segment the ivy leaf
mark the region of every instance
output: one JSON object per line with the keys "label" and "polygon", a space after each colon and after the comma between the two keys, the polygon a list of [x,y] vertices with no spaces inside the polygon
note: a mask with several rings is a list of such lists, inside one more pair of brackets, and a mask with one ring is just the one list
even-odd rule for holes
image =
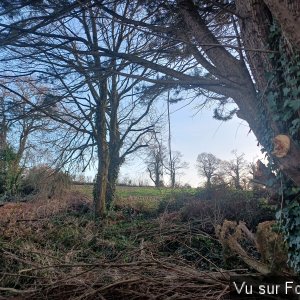
{"label": "ivy leaf", "polygon": [[277,105],[276,104],[276,96],[275,94],[271,92],[271,93],[268,94],[267,97],[268,100],[270,105],[273,106]]}
{"label": "ivy leaf", "polygon": [[[268,81],[274,78],[274,74],[271,72],[265,72],[265,76]],[[299,74],[300,76],[300,72],[299,70]]]}
{"label": "ivy leaf", "polygon": [[295,201],[294,201],[290,203],[288,207],[289,210],[291,210],[295,208],[299,207],[299,203]]}
{"label": "ivy leaf", "polygon": [[[300,193],[300,187],[293,187],[292,189],[292,193],[295,194],[296,194]],[[300,119],[297,119],[299,122],[300,125]]]}
{"label": "ivy leaf", "polygon": [[298,247],[296,248],[300,247],[298,246],[300,243],[300,237],[299,236],[295,238],[293,243],[297,245]]}
{"label": "ivy leaf", "polygon": [[282,120],[284,121],[288,121],[292,116],[294,114],[290,111],[286,111],[284,115],[282,116]]}
{"label": "ivy leaf", "polygon": [[290,80],[289,83],[291,85],[296,85],[297,83],[297,79],[294,78]]}
{"label": "ivy leaf", "polygon": [[299,96],[300,92],[300,85],[297,89],[293,89],[292,92],[293,97],[296,98]]}
{"label": "ivy leaf", "polygon": [[294,101],[289,101],[288,105],[295,111],[298,111],[296,110],[300,109],[300,100],[292,100]]}
{"label": "ivy leaf", "polygon": [[275,121],[279,121],[281,118],[282,117],[278,114],[275,114],[273,117],[274,122]]}
{"label": "ivy leaf", "polygon": [[287,96],[291,89],[287,87],[286,87],[284,88],[283,89],[283,95],[286,96]]}
{"label": "ivy leaf", "polygon": [[298,67],[295,65],[293,65],[288,68],[289,72],[294,72],[298,70]]}
{"label": "ivy leaf", "polygon": [[280,210],[276,212],[275,216],[277,220],[280,220],[282,215],[282,210]]}
{"label": "ivy leaf", "polygon": [[292,126],[290,128],[290,132],[293,134],[297,133],[300,127],[300,118],[296,118],[296,119],[292,121]]}

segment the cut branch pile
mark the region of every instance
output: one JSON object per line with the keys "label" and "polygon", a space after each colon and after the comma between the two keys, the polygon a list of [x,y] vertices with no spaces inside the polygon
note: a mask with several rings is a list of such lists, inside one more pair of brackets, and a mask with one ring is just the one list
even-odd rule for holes
{"label": "cut branch pile", "polygon": [[[107,262],[102,262],[90,264],[61,264],[45,266],[31,265],[15,274],[11,273],[1,274],[2,277],[14,277],[16,282],[28,281],[28,288],[21,289],[0,287],[0,294],[11,295],[21,295],[23,299],[117,299],[220,299],[228,293],[229,272],[201,272],[179,260],[156,258],[144,249],[140,253],[137,260],[129,263]],[[20,260],[14,254],[4,250],[2,255],[13,260]],[[34,280],[34,284],[30,284],[30,279]]]}
{"label": "cut branch pile", "polygon": [[[76,216],[66,214],[71,204],[67,201],[58,211],[47,208],[42,216],[34,212],[40,212],[40,202],[23,204],[15,214],[8,212],[10,206],[1,208],[5,219],[0,228],[0,299],[105,299],[109,300],[130,299],[223,299],[229,292],[229,276],[235,272],[240,274],[241,270],[228,272],[219,268],[221,260],[221,247],[217,240],[200,230],[201,226],[196,222],[181,222],[176,214],[163,215],[158,219],[147,221],[135,221],[116,224],[96,224],[87,216]],[[66,211],[60,215],[60,211]]]}

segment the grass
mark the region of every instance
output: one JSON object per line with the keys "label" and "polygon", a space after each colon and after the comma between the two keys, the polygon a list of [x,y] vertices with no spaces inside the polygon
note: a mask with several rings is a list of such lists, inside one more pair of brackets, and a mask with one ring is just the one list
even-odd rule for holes
{"label": "grass", "polygon": [[[173,189],[166,187],[157,188],[153,186],[145,186],[147,187],[139,186],[117,186],[117,197],[154,197],[161,198],[175,193],[180,192],[183,190],[193,193],[196,190],[192,188],[177,188]],[[86,185],[73,185],[73,189],[77,191],[79,191],[86,195],[88,197],[92,198],[93,190],[93,186],[90,184]]]}
{"label": "grass", "polygon": [[155,187],[144,187],[124,186],[118,186],[117,189],[117,195],[120,197],[138,196],[141,197],[156,197],[161,198],[169,195],[176,191],[166,187],[157,188]]}
{"label": "grass", "polygon": [[[166,187],[157,188],[151,186],[147,187],[127,186],[117,186],[117,195],[115,203],[116,206],[123,207],[133,208],[138,211],[148,212],[150,213],[158,209],[161,201],[175,198],[179,194],[183,193],[187,195],[194,195],[197,190],[192,188],[179,188],[173,189]],[[87,197],[92,199],[93,195],[93,185],[73,185],[72,189],[79,192],[83,194]]]}

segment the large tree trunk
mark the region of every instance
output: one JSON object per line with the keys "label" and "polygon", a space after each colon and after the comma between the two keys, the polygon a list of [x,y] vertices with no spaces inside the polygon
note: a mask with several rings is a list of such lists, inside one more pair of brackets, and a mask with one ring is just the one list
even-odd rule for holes
{"label": "large tree trunk", "polygon": [[120,100],[120,97],[118,93],[118,88],[116,75],[112,75],[111,90],[109,101],[110,101],[110,111],[109,134],[109,150],[110,160],[108,172],[108,182],[106,194],[106,199],[107,203],[106,204],[108,209],[110,208],[116,196],[116,186],[117,180],[122,162],[120,155],[120,150],[122,145],[121,140],[119,128],[118,117],[118,112]]}
{"label": "large tree trunk", "polygon": [[300,30],[299,32],[300,24],[300,4],[299,0],[292,0],[286,1],[278,0],[264,0],[270,11],[274,17],[280,25],[285,37],[290,45],[292,46],[292,50],[300,50]]}
{"label": "large tree trunk", "polygon": [[[220,85],[222,85],[218,91],[213,87],[207,87],[208,90],[214,91],[234,99],[239,108],[238,117],[247,121],[255,134],[259,135],[259,130],[261,126],[259,123],[260,108],[257,99],[257,92],[245,62],[241,59],[236,58],[220,44],[218,40],[208,28],[197,12],[193,1],[189,0],[178,0],[180,13],[188,29],[189,29],[190,39],[196,39],[198,44],[204,51],[208,58],[212,61],[213,65],[206,60],[204,67],[215,76],[219,79]],[[212,43],[214,45],[219,45],[219,47],[211,47]]]}
{"label": "large tree trunk", "polygon": [[171,176],[170,174],[171,180],[171,187],[174,188],[175,188],[176,182],[176,174],[174,170],[173,169],[169,172],[171,172]]}
{"label": "large tree trunk", "polygon": [[94,211],[96,220],[97,219],[102,218],[105,216],[106,210],[106,193],[108,178],[108,155],[100,152],[105,151],[102,147],[102,149],[98,150],[98,170],[95,183],[94,190],[94,207],[95,211]]}
{"label": "large tree trunk", "polygon": [[240,17],[239,20],[239,24],[241,32],[241,38],[246,49],[258,49],[263,51],[246,51],[246,54],[251,71],[252,74],[255,81],[256,89],[259,91],[263,91],[267,85],[267,80],[265,76],[265,72],[270,71],[272,67],[269,60],[267,51],[265,52],[262,50],[269,50],[267,45],[270,25],[272,24],[272,17],[267,7],[262,0],[250,0],[246,1],[242,0],[236,0],[237,11]]}
{"label": "large tree trunk", "polygon": [[96,132],[97,148],[98,164],[98,168],[97,175],[94,188],[94,200],[95,218],[104,218],[106,211],[106,194],[108,178],[109,158],[109,154],[107,142],[106,137],[107,133],[106,120],[107,92],[107,82],[104,78],[100,85],[100,90],[101,94],[100,99],[96,100],[97,107],[96,110]]}
{"label": "large tree trunk", "polygon": [[0,133],[0,150],[4,150],[5,149],[7,145],[6,141],[7,141],[6,135],[6,131],[4,129],[3,131],[1,127],[0,130],[1,128]]}
{"label": "large tree trunk", "polygon": [[0,118],[2,119],[0,125],[0,151],[5,149],[7,146],[7,136],[8,128],[6,123],[5,112],[4,114],[5,110],[4,104],[3,106],[2,103],[0,105],[4,107],[0,107],[1,108],[0,113],[1,113]]}
{"label": "large tree trunk", "polygon": [[[298,31],[300,19],[299,3],[297,0],[288,2],[284,1],[272,0],[259,1],[261,0],[248,0],[250,1],[236,0],[237,13],[242,17],[239,21],[241,30],[241,35],[245,49],[254,49],[269,50],[269,41],[270,25],[276,20],[279,24],[286,42],[286,49],[292,52],[300,50],[300,36]],[[272,139],[281,134],[288,135],[287,128],[284,128],[282,120],[275,122],[273,116],[275,112],[272,111],[264,94],[268,88],[268,83],[265,75],[266,71],[272,71],[273,68],[268,54],[261,51],[246,51],[247,56],[251,71],[256,82],[256,87],[260,95],[260,100],[256,95],[257,101],[257,106],[261,105],[264,115],[260,114],[260,120],[257,119],[255,115],[250,114],[245,118],[261,144],[267,149],[285,175],[289,178],[298,186],[300,186],[300,152],[299,141],[293,140],[289,137],[291,145],[289,149],[285,155],[281,157],[272,152],[268,144],[272,144],[272,140],[266,141],[266,134]],[[264,124],[260,123],[264,117]]]}
{"label": "large tree trunk", "polygon": [[109,152],[110,158],[108,172],[108,181],[106,195],[106,201],[107,201],[106,205],[109,210],[116,196],[116,186],[121,164],[124,163],[120,157],[120,150],[121,146],[120,135],[117,119],[117,114],[118,112],[116,107],[116,109],[111,117],[110,127],[110,131]]}
{"label": "large tree trunk", "polygon": [[108,173],[108,182],[106,194],[106,203],[107,209],[110,209],[116,197],[116,191],[117,181],[119,173],[120,167],[120,162],[117,157],[111,156],[110,157],[110,161]]}

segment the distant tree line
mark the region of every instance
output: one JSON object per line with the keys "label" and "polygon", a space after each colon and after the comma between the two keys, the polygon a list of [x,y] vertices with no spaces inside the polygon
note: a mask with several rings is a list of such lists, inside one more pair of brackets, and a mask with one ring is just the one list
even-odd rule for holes
{"label": "distant tree line", "polygon": [[237,150],[233,150],[232,153],[234,157],[230,161],[218,159],[214,154],[204,152],[198,155],[196,167],[200,176],[205,179],[205,186],[207,189],[211,189],[213,185],[228,185],[238,190],[247,189],[251,186],[251,178],[253,174],[251,172],[253,169],[253,164],[246,161],[243,154],[238,154]]}

